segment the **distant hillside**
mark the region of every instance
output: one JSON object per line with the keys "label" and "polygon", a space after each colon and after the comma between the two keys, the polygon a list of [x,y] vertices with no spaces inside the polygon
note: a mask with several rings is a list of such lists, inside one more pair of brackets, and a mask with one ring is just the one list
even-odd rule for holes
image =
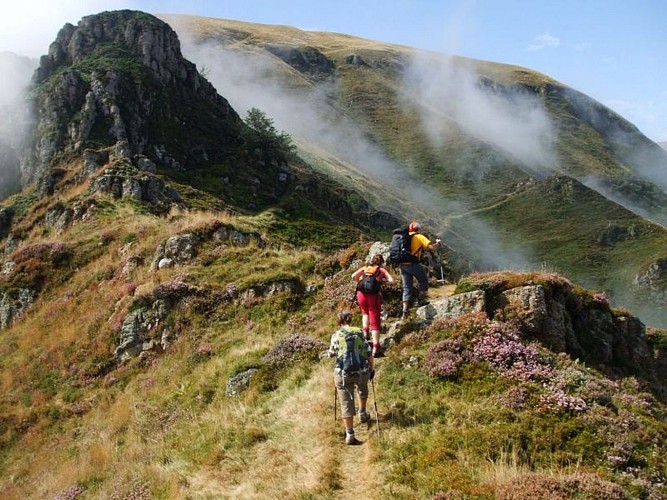
{"label": "distant hillside", "polygon": [[657,144],[663,148],[663,149],[667,150],[667,142],[660,142]]}
{"label": "distant hillside", "polygon": [[524,68],[422,52],[410,48],[333,33],[307,32],[288,27],[184,16],[162,16],[176,28],[184,44],[184,50],[238,110],[259,106],[295,138],[301,156],[322,172],[350,185],[361,186],[379,208],[404,219],[426,219],[452,249],[449,262],[463,272],[473,269],[524,269],[545,267],[563,272],[585,285],[605,291],[616,304],[636,309],[651,324],[662,325],[666,323],[662,275],[647,289],[636,286],[651,267],[666,255],[667,188],[661,174],[667,167],[667,154],[621,117],[599,103],[549,77]]}

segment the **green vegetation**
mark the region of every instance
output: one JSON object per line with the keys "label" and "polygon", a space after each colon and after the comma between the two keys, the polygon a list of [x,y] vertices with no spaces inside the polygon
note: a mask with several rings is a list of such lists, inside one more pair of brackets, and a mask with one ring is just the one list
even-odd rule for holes
{"label": "green vegetation", "polygon": [[[236,43],[270,44],[278,34],[298,35],[336,64],[336,93],[327,96],[340,118],[352,118],[370,142],[452,204],[421,214],[406,192],[343,166],[342,159],[320,157],[314,149],[300,158],[290,135],[276,130],[270,117],[253,107],[244,124],[222,100],[197,100],[176,88],[159,86],[122,44],[101,45],[69,69],[83,78],[108,69],[125,74],[122,106],[129,104],[140,83],[146,100],[160,102],[146,118],[149,145],[165,145],[157,178],[179,194],[178,209],[88,192],[80,158],[62,155],[54,159],[55,197],[24,191],[5,202],[13,213],[0,279],[6,327],[0,330],[0,498],[552,498],[660,498],[667,495],[667,413],[664,368],[665,331],[641,327],[629,310],[613,308],[613,294],[663,256],[667,233],[566,176],[598,173],[635,200],[647,196],[655,208],[664,201],[654,185],[638,182],[618,160],[612,141],[577,114],[576,107],[550,79],[523,69],[479,62],[477,68],[501,92],[520,85],[540,95],[563,129],[557,145],[562,163],[556,176],[542,176],[469,136],[449,119],[441,144],[433,146],[416,113],[421,103],[403,94],[398,80],[409,56],[407,49],[331,34],[306,33],[281,27],[226,25],[200,20],[206,37],[225,35]],[[394,341],[378,361],[370,402],[374,420],[357,428],[363,447],[342,446],[342,424],[332,399],[332,364],[325,352],[340,309],[352,307],[351,267],[365,259],[373,240],[387,240],[391,215],[376,212],[380,206],[403,219],[424,214],[423,221],[477,265],[489,256],[488,242],[526,249],[528,270],[542,264],[559,272],[467,272],[456,285],[456,293],[485,290],[485,312],[430,322],[393,322],[402,309],[400,282],[383,288],[383,307]],[[533,324],[520,307],[497,294],[524,285],[540,285],[555,317],[568,327],[562,338]],[[105,171],[131,180],[152,176],[118,160]],[[86,146],[109,147],[108,122],[98,121]],[[157,22],[146,14],[103,13],[108,23],[125,14],[138,21]],[[433,299],[455,287],[431,282]],[[297,86],[309,87],[314,82],[289,70]],[[160,260],[166,241],[182,246]],[[51,93],[59,78],[52,77],[38,91]],[[356,66],[345,61],[352,52],[366,62]],[[66,209],[73,215],[69,222],[53,224]]]}

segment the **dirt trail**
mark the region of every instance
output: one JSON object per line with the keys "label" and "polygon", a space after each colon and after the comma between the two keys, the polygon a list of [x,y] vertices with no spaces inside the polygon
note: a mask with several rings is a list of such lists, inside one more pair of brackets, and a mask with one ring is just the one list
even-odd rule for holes
{"label": "dirt trail", "polygon": [[[343,424],[339,417],[332,450],[338,457],[338,473],[340,480],[340,489],[336,490],[333,498],[340,499],[361,498],[375,498],[380,491],[382,477],[376,460],[378,441],[376,415],[373,403],[373,391],[369,385],[368,409],[371,415],[371,421],[361,425],[356,417],[354,424],[356,437],[364,444],[356,446],[348,446],[343,443]],[[338,407],[338,416],[340,411],[340,407]]]}

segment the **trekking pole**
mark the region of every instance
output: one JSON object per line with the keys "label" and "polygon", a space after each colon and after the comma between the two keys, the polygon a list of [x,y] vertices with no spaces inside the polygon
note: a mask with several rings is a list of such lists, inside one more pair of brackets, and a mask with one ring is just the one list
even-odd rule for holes
{"label": "trekking pole", "polygon": [[334,429],[336,425],[337,415],[336,417],[337,405],[337,388],[334,383],[334,412],[333,410],[334,418]]}
{"label": "trekking pole", "polygon": [[379,416],[377,406],[377,402],[375,390],[374,381],[375,380],[371,379],[371,383],[373,392],[374,405],[376,416],[376,425],[377,429],[378,439],[380,439],[380,435]]}

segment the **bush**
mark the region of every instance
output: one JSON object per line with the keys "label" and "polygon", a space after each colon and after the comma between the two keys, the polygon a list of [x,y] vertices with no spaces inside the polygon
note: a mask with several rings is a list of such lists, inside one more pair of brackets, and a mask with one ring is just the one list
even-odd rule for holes
{"label": "bush", "polygon": [[595,500],[599,499],[612,500],[624,500],[626,496],[622,487],[592,474],[574,474],[560,477],[534,473],[521,476],[510,480],[497,488],[496,493],[498,500],[515,500],[541,498],[553,500],[567,500],[573,498]]}
{"label": "bush", "polygon": [[465,347],[462,342],[456,339],[446,339],[432,345],[427,351],[425,359],[425,369],[429,375],[445,378],[455,378],[458,374],[458,367],[464,360],[466,352]]}
{"label": "bush", "polygon": [[296,334],[284,338],[278,341],[262,359],[265,364],[276,366],[284,366],[298,359],[317,359],[318,353],[326,349],[328,346],[325,342],[302,335]]}

